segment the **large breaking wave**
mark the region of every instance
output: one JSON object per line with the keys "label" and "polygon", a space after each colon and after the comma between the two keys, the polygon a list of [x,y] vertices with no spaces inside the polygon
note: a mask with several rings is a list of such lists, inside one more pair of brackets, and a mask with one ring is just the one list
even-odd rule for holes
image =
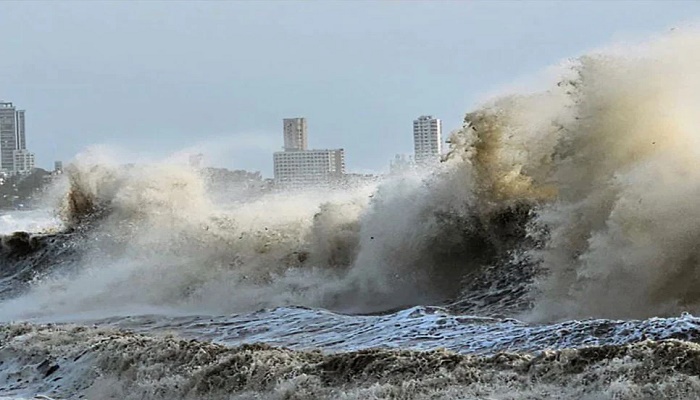
{"label": "large breaking wave", "polygon": [[[381,184],[347,190],[262,194],[224,203],[212,201],[205,177],[193,169],[170,163],[122,166],[93,153],[78,158],[68,170],[61,210],[68,232],[58,240],[72,245],[65,267],[43,268],[41,274],[31,276],[22,295],[10,294],[0,307],[1,319],[60,314],[138,312],[143,311],[225,313],[288,305],[311,306],[352,313],[378,312],[418,304],[451,304],[454,309],[543,320],[579,317],[645,317],[697,310],[700,305],[700,255],[696,249],[700,231],[696,198],[700,197],[700,112],[700,38],[695,32],[674,32],[644,44],[600,51],[564,63],[552,84],[543,91],[499,97],[466,115],[464,126],[450,137],[450,152],[436,169],[387,178]],[[18,247],[4,246],[8,255]]]}

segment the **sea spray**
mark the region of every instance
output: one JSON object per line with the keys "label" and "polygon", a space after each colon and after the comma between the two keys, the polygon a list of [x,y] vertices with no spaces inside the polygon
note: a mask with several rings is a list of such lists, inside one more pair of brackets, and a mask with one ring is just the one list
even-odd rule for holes
{"label": "sea spray", "polygon": [[[0,318],[19,318],[24,314],[54,314],[116,309],[138,313],[141,308],[160,307],[178,312],[219,313],[242,312],[267,307],[298,305],[355,313],[379,312],[420,304],[470,303],[469,311],[498,313],[493,304],[508,304],[508,312],[534,320],[552,320],[576,317],[643,317],[674,314],[698,309],[698,227],[694,200],[700,193],[696,165],[700,159],[697,108],[700,104],[699,41],[696,32],[674,32],[641,45],[598,51],[568,62],[561,75],[543,92],[513,94],[495,99],[466,115],[463,128],[450,137],[450,150],[440,166],[411,175],[386,177],[380,184],[346,190],[311,190],[295,193],[269,193],[223,204],[213,202],[207,190],[206,177],[189,167],[166,162],[123,166],[94,154],[81,156],[66,170],[69,186],[62,209],[68,229],[89,226],[74,266],[66,271],[57,269],[35,281],[25,295],[0,305]],[[499,282],[490,295],[487,281]]]}

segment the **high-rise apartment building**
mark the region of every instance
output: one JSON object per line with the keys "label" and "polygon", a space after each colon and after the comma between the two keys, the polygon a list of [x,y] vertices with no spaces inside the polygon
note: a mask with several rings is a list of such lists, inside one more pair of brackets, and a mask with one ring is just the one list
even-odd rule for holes
{"label": "high-rise apartment building", "polygon": [[305,118],[283,119],[284,151],[274,153],[273,157],[274,167],[274,179],[276,187],[285,188],[297,188],[313,186],[328,186],[341,181],[345,174],[345,157],[343,149],[307,150],[307,126]]}
{"label": "high-rise apartment building", "polygon": [[0,168],[5,172],[10,173],[14,172],[15,156],[13,152],[16,150],[26,148],[25,131],[25,119],[23,110],[17,110],[15,106],[10,102],[0,101]]}
{"label": "high-rise apartment building", "polygon": [[413,121],[414,149],[414,157],[416,164],[421,165],[438,162],[440,158],[441,152],[442,137],[441,132],[442,129],[441,120],[430,116],[422,116]]}
{"label": "high-rise apartment building", "polygon": [[30,153],[26,148],[25,119],[25,110],[19,110],[10,102],[0,101],[0,168],[4,173],[13,174],[26,174],[31,172],[34,168],[34,154]]}
{"label": "high-rise apartment building", "polygon": [[307,150],[307,124],[305,118],[289,118],[283,120],[284,144],[284,151],[292,151]]}

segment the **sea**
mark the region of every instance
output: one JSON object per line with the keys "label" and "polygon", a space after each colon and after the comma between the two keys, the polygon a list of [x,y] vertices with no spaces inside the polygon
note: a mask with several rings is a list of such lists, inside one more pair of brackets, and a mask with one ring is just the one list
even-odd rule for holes
{"label": "sea", "polygon": [[205,171],[169,160],[125,166],[97,148],[80,153],[45,193],[36,209],[0,213],[0,399],[697,399],[700,392],[700,176],[700,34],[678,30],[635,44],[600,49],[551,67],[542,88],[496,95],[465,113],[463,126],[449,135],[448,151],[439,162],[405,168],[373,182],[282,191],[215,185]]}

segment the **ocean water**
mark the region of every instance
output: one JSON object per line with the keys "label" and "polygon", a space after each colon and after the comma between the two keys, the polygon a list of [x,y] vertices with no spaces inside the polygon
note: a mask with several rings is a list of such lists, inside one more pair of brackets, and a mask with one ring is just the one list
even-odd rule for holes
{"label": "ocean water", "polygon": [[644,43],[601,50],[561,64],[549,87],[537,92],[506,94],[466,113],[463,128],[451,135],[449,152],[439,164],[390,176],[366,186],[286,192],[219,191],[201,171],[166,161],[125,167],[96,150],[82,153],[66,170],[65,178],[47,193],[46,208],[0,214],[0,394],[0,398],[113,399],[700,399],[699,319],[700,303],[700,212],[697,206],[700,190],[700,37],[695,32],[675,31]]}

